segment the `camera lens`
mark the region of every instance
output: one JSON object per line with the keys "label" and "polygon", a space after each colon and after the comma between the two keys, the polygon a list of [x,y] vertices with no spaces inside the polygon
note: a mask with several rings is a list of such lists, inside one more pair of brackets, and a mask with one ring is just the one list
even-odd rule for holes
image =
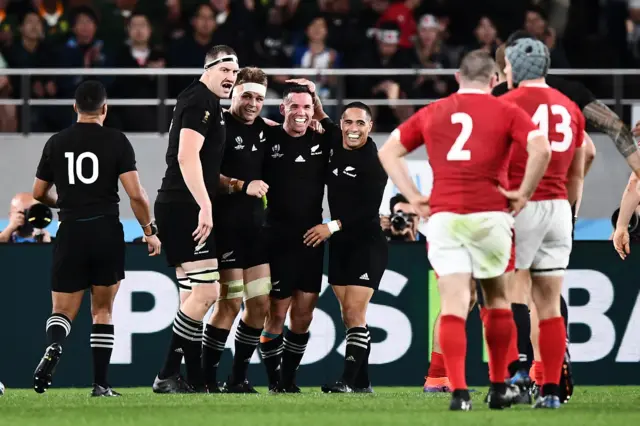
{"label": "camera lens", "polygon": [[407,226],[407,221],[406,219],[403,215],[397,214],[391,217],[391,224],[393,228],[397,231],[401,231],[405,229]]}

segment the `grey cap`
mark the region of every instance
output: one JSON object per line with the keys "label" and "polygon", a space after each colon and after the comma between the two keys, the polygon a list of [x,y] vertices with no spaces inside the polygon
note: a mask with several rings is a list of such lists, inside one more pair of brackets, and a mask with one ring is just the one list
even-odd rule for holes
{"label": "grey cap", "polygon": [[505,49],[505,54],[511,65],[513,77],[513,84],[516,85],[522,81],[527,80],[538,79],[546,76],[550,65],[550,54],[546,45],[540,41],[532,38],[522,38],[515,41]]}

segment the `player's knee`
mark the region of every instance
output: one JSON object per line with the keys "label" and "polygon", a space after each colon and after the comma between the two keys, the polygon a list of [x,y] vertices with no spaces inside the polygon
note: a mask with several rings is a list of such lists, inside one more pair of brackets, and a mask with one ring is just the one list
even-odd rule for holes
{"label": "player's knee", "polygon": [[196,303],[205,305],[209,307],[216,301],[219,295],[218,281],[220,278],[218,271],[215,267],[202,267],[204,268],[194,269],[186,273],[189,279],[190,284],[192,288],[190,299],[193,298]]}
{"label": "player's knee", "polygon": [[257,321],[260,319],[264,319],[267,315],[270,307],[269,299],[268,295],[262,295],[249,299],[245,301],[245,305],[246,313],[248,317]]}
{"label": "player's knee", "polygon": [[303,333],[307,331],[312,321],[313,317],[313,310],[301,309],[294,309],[292,308],[290,312],[290,329],[294,332],[299,333]]}
{"label": "player's knee", "polygon": [[226,300],[222,300],[221,301],[219,297],[215,307],[214,315],[232,319],[233,320],[239,314],[241,307],[241,299]]}
{"label": "player's knee", "polygon": [[205,285],[201,285],[194,287],[192,293],[189,297],[190,302],[192,299],[195,304],[201,305],[207,308],[211,307],[217,299],[219,294],[218,287],[216,284],[207,284]]}
{"label": "player's knee", "polygon": [[104,305],[102,306],[92,306],[91,310],[92,318],[94,324],[107,324],[111,323],[112,315],[112,310],[113,310],[111,305]]}
{"label": "player's knee", "polygon": [[366,311],[359,306],[349,305],[345,305],[342,309],[342,315],[344,324],[348,328],[365,325],[366,321]]}
{"label": "player's knee", "polygon": [[264,328],[275,327],[282,327],[286,321],[286,310],[283,312],[279,310],[271,308],[267,311],[266,320],[266,325],[269,326]]}

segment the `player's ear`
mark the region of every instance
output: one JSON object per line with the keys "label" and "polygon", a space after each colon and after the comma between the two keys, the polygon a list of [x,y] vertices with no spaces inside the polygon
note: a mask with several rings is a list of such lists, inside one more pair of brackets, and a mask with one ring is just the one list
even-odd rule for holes
{"label": "player's ear", "polygon": [[77,106],[74,102],[73,107],[74,111],[77,115],[78,113],[78,111]]}
{"label": "player's ear", "polygon": [[279,110],[282,116],[285,116],[285,107],[284,103],[281,103],[279,107]]}
{"label": "player's ear", "polygon": [[108,109],[107,104],[104,104],[102,108],[102,115],[107,115],[107,111]]}
{"label": "player's ear", "polygon": [[456,81],[458,84],[459,86],[460,82],[460,75],[459,71],[456,71],[455,73],[455,77]]}
{"label": "player's ear", "polygon": [[373,127],[374,122],[371,119],[368,124],[368,132],[371,132]]}

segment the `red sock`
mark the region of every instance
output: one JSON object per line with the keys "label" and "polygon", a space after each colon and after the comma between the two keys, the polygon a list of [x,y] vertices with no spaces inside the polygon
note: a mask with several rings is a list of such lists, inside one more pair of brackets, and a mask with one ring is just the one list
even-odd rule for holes
{"label": "red sock", "polygon": [[467,342],[465,320],[460,317],[452,315],[443,315],[440,319],[440,344],[449,380],[453,390],[467,390],[465,364],[466,358]]}
{"label": "red sock", "polygon": [[447,377],[447,372],[445,366],[444,358],[442,354],[432,351],[431,356],[431,361],[428,372],[428,377],[432,378],[436,378]]}
{"label": "red sock", "polygon": [[544,380],[544,370],[542,362],[538,361],[534,361],[535,367],[535,377],[534,379],[536,383],[539,387],[542,387]]}
{"label": "red sock", "polygon": [[539,345],[540,355],[542,360],[544,373],[543,384],[558,384],[560,380],[561,371],[566,348],[566,332],[563,317],[556,317],[540,321],[539,324],[540,333],[539,338]]}
{"label": "red sock", "polygon": [[511,309],[489,309],[486,318],[486,338],[489,354],[489,361],[490,383],[504,383],[504,374],[507,369],[509,345],[511,341],[512,333],[515,327],[513,325],[513,315]]}
{"label": "red sock", "polygon": [[508,371],[508,367],[511,363],[519,361],[518,339],[517,330],[516,326],[514,321],[512,321],[512,333],[510,341],[508,350],[507,361],[506,378],[510,378],[510,372]]}

